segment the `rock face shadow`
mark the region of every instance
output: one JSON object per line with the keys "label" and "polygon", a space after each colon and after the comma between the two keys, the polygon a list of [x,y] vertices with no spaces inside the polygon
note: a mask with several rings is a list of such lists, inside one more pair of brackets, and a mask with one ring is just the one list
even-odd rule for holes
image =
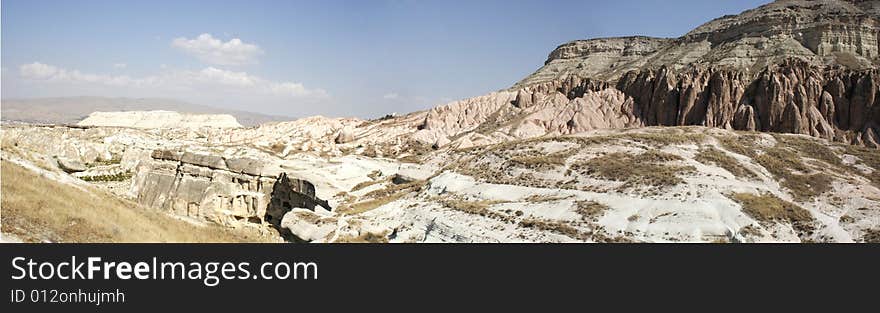
{"label": "rock face shadow", "polygon": [[316,206],[320,206],[328,210],[332,210],[327,201],[316,197],[315,192],[315,186],[311,183],[305,180],[297,179],[288,177],[286,173],[281,173],[273,186],[270,200],[266,210],[264,220],[277,230],[284,239],[291,242],[302,242],[286,228],[281,225],[282,219],[285,214],[295,208],[302,208],[314,211]]}

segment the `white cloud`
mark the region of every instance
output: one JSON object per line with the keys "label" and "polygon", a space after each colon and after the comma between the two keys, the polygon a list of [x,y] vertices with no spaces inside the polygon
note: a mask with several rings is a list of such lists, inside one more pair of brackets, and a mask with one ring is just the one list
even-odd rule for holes
{"label": "white cloud", "polygon": [[33,79],[51,79],[55,77],[59,73],[59,69],[53,66],[44,64],[37,62],[33,62],[35,63],[20,65],[20,73],[22,77]]}
{"label": "white cloud", "polygon": [[125,63],[117,63],[113,64],[113,66],[115,69],[125,69],[127,66],[127,64]]}
{"label": "white cloud", "polygon": [[383,96],[384,99],[395,99],[399,98],[399,95],[396,93],[395,93],[391,92],[393,93],[388,93],[384,95]]}
{"label": "white cloud", "polygon": [[264,53],[260,47],[254,44],[244,43],[240,38],[234,38],[226,42],[220,40],[215,38],[210,34],[204,33],[193,39],[189,39],[182,37],[174,39],[171,44],[174,47],[207,63],[217,65],[241,65],[257,63],[257,58]]}
{"label": "white cloud", "polygon": [[288,82],[276,82],[243,72],[238,72],[209,67],[197,71],[189,70],[164,70],[161,74],[142,77],[131,77],[124,75],[108,75],[83,73],[77,70],[69,70],[46,64],[35,62],[33,63],[20,65],[20,76],[30,81],[101,85],[145,89],[149,89],[161,97],[164,92],[186,90],[211,93],[234,92],[258,95],[268,95],[289,98],[300,98],[321,99],[330,97],[324,89],[308,89],[302,83]]}
{"label": "white cloud", "polygon": [[134,84],[139,82],[127,76],[115,76],[91,74],[83,73],[76,70],[71,71],[50,65],[35,62],[30,64],[25,64],[20,66],[20,75],[25,78],[33,80],[72,82],[97,83],[114,86],[121,86]]}

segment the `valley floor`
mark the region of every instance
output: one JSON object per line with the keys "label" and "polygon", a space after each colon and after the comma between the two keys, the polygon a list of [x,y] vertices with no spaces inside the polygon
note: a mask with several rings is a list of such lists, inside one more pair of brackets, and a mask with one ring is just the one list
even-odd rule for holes
{"label": "valley floor", "polygon": [[[131,200],[137,198],[133,175],[97,176],[90,183],[60,171],[52,157],[72,148],[77,156],[99,151],[143,150],[146,156],[122,158],[120,165],[137,172],[153,147],[196,149],[263,160],[290,176],[314,183],[317,198],[327,199],[332,210],[295,208],[283,216],[280,226],[299,241],[318,242],[878,242],[880,231],[880,156],[875,149],[838,144],[806,136],[733,131],[701,127],[654,127],[622,130],[596,130],[575,135],[542,137],[462,148],[393,151],[364,142],[336,143],[315,139],[311,145],[278,145],[273,140],[225,145],[197,132],[180,135],[128,129],[94,129],[84,130],[25,128],[4,131],[2,206],[3,232],[25,241],[78,242],[279,241],[280,237],[265,223],[241,222],[223,226],[140,206]],[[64,137],[66,142],[54,147],[50,139]],[[103,169],[106,165],[89,165],[91,169]]]}

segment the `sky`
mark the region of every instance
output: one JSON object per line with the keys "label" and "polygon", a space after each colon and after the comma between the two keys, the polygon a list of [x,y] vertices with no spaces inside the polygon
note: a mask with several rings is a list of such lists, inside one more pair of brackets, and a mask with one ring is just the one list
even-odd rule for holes
{"label": "sky", "polygon": [[395,112],[406,113],[507,88],[542,66],[548,54],[560,44],[577,39],[637,35],[675,38],[710,20],[728,14],[736,14],[769,1],[764,0],[588,1],[447,0],[255,1],[196,1],[178,0],[88,1],[3,0],[0,47],[2,54],[2,99],[69,96],[88,96],[170,98],[214,107],[296,117],[315,115],[372,118]]}

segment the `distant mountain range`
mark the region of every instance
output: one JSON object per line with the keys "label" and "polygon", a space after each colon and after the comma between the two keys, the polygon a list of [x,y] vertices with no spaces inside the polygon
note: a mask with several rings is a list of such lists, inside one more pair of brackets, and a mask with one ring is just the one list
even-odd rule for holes
{"label": "distant mountain range", "polygon": [[51,124],[75,124],[85,118],[93,112],[100,111],[108,112],[113,111],[141,111],[160,110],[175,111],[183,113],[218,114],[228,114],[234,116],[241,125],[248,126],[253,126],[269,122],[294,120],[295,118],[283,116],[270,115],[241,111],[223,109],[189,103],[172,99],[152,98],[130,98],[88,97],[68,97],[17,99],[3,99],[0,108],[0,118],[6,122],[44,123]]}

